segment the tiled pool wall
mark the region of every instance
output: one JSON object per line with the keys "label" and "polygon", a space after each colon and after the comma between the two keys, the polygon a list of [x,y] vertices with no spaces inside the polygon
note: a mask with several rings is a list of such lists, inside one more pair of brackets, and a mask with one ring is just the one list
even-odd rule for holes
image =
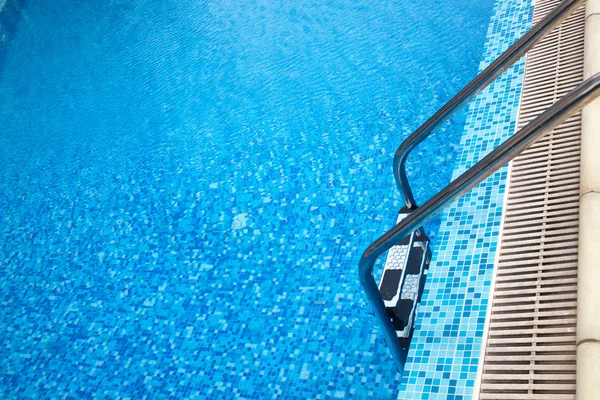
{"label": "tiled pool wall", "polygon": [[[497,247],[507,175],[506,166],[451,205],[442,215],[439,235],[434,243],[434,253],[409,355],[403,377],[398,399],[466,399],[473,395],[479,362]],[[524,71],[524,59],[522,59],[473,100],[469,108],[465,132],[461,142],[462,152],[453,175],[455,179],[514,133]],[[481,71],[530,28],[532,15],[531,0],[498,0],[495,6],[485,45],[485,57],[480,66]]]}

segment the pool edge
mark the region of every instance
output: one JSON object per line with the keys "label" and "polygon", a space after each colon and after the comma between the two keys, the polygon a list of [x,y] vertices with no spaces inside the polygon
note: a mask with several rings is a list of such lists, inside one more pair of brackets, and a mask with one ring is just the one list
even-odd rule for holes
{"label": "pool edge", "polygon": [[[582,136],[581,167],[579,229],[579,250],[577,314],[577,370],[576,398],[580,400],[600,399],[600,382],[597,378],[597,372],[600,368],[600,294],[600,247],[598,243],[600,236],[600,160],[598,156],[600,152],[600,99],[597,99],[582,110]],[[600,0],[588,0],[586,9],[584,43],[584,80],[600,71]]]}

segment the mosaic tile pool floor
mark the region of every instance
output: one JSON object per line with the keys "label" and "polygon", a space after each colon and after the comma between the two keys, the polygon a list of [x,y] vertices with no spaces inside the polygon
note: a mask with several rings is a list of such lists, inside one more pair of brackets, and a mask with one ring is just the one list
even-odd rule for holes
{"label": "mosaic tile pool floor", "polygon": [[[392,225],[401,202],[391,175],[391,156],[402,139],[477,73],[494,4],[491,0],[445,2],[299,1],[114,1],[94,2],[7,0],[0,19],[0,398],[361,398],[396,399],[401,382],[366,304],[355,273],[363,248]],[[424,199],[450,181],[467,113],[462,113],[422,147],[410,161],[418,199]]]}

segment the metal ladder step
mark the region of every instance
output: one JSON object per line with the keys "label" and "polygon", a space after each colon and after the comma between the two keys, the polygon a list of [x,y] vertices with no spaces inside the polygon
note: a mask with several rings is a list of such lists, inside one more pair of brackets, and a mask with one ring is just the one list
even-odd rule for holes
{"label": "metal ladder step", "polygon": [[[425,283],[431,257],[430,242],[421,228],[409,235],[398,244],[389,249],[379,285],[379,289],[387,312],[402,347],[408,351],[419,304]],[[405,219],[411,211],[403,207],[398,214],[397,223]]]}

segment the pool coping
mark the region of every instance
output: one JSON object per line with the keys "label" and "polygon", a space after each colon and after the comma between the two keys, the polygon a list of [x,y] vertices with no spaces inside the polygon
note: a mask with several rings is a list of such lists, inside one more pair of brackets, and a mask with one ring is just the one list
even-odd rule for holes
{"label": "pool coping", "polygon": [[[578,291],[577,310],[577,399],[600,399],[600,382],[597,378],[597,372],[600,368],[600,296],[600,156],[600,99],[596,99],[582,110],[582,118],[580,205],[579,220],[580,224],[579,237]],[[600,0],[588,0],[586,8],[584,56],[584,80],[600,71]]]}

